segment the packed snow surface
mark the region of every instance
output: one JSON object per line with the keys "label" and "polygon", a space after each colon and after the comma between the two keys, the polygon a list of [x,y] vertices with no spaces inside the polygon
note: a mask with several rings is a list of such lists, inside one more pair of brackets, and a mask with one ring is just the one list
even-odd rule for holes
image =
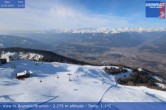
{"label": "packed snow surface", "polygon": [[[86,66],[70,64],[53,62],[55,63],[48,63],[36,62],[25,60],[20,60],[18,61],[14,61],[0,67],[0,102],[44,102],[48,101],[53,102],[166,102],[166,92],[147,88],[142,86],[140,87],[126,86],[120,85],[115,82],[116,78],[122,76],[114,76],[106,74],[103,70],[104,66],[93,66],[85,65]],[[19,80],[15,78],[18,73],[26,70],[31,72],[31,77],[23,80]],[[129,74],[133,71],[129,70],[127,71],[129,72],[121,74]],[[15,68],[11,68],[11,64],[15,64]],[[69,82],[69,76],[71,80]],[[71,74],[70,77],[68,74]]]}

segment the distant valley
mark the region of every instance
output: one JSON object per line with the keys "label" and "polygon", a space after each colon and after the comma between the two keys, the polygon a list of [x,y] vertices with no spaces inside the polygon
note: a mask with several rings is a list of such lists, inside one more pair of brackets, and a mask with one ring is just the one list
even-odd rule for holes
{"label": "distant valley", "polygon": [[166,78],[166,50],[165,46],[166,42],[166,31],[154,32],[131,32],[109,33],[80,33],[62,32],[58,33],[49,31],[51,32],[39,33],[32,33],[22,34],[20,38],[15,36],[11,37],[7,37],[5,38],[2,34],[0,37],[1,37],[0,42],[0,46],[1,48],[8,47],[23,47],[46,50],[49,50],[54,52],[68,57],[73,58],[90,63],[92,63],[100,65],[107,65],[111,64],[116,65],[123,65],[133,67],[143,67],[147,69],[157,73],[165,78]]}

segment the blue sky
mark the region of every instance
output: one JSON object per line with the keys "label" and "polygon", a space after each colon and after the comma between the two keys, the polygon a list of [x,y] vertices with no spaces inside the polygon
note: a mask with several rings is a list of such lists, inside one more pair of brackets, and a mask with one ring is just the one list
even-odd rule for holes
{"label": "blue sky", "polygon": [[[0,9],[0,31],[9,31],[32,30],[38,30],[61,29],[66,29],[87,28],[87,27],[94,28],[99,28],[103,27],[118,28],[129,27],[134,28],[139,27],[148,28],[152,28],[165,27],[166,25],[166,19],[154,18],[146,18],[145,15],[145,1],[147,0],[26,0],[26,8],[24,9]],[[166,0],[161,0],[165,2],[166,2]]]}

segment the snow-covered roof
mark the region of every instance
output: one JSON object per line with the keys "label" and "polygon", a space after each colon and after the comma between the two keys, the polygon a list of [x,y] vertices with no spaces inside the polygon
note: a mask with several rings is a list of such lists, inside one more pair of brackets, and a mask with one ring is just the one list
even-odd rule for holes
{"label": "snow-covered roof", "polygon": [[26,71],[21,72],[17,73],[17,76],[22,76],[27,74],[29,72]]}

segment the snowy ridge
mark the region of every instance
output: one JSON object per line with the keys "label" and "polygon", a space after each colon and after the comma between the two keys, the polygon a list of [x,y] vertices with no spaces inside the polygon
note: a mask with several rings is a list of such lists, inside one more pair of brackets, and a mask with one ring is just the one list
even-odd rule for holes
{"label": "snowy ridge", "polygon": [[48,30],[42,31],[35,31],[35,33],[45,33],[49,32],[58,33],[83,33],[81,34],[86,33],[102,33],[109,34],[107,33],[114,34],[124,32],[159,32],[166,31],[166,28],[142,28],[140,27],[136,28],[132,28],[127,27],[123,28],[88,28],[72,29],[63,29],[65,30],[61,29],[52,30],[46,31]]}
{"label": "snowy ridge", "polygon": [[149,29],[141,28],[131,28],[128,27],[124,28],[113,28],[115,29],[109,28],[101,28],[95,29],[89,28],[91,29],[87,28],[79,29],[69,31],[69,32],[76,33],[109,33],[114,34],[124,32],[157,32],[166,31],[166,29],[164,28],[147,28]]}
{"label": "snowy ridge", "polygon": [[20,53],[14,52],[2,52],[2,54],[0,54],[0,58],[6,59],[8,63],[9,62],[12,60],[19,60],[21,58],[22,59],[26,59],[38,61],[43,58],[43,55],[41,55],[36,53],[26,52],[28,53],[22,52],[18,52]]}
{"label": "snowy ridge", "polygon": [[[5,59],[7,59],[7,62],[15,60],[14,61],[21,59],[26,59],[34,61],[50,62],[57,62],[68,63],[77,64],[81,64],[85,65],[86,64],[90,64],[83,61],[80,61],[75,59],[63,56],[55,53],[51,51],[42,50],[34,49],[24,48],[14,47],[12,48],[1,48],[0,51],[0,58]],[[3,57],[4,56],[6,57]]]}
{"label": "snowy ridge", "polygon": [[[0,101],[3,102],[44,102],[48,101],[53,102],[166,102],[166,92],[147,88],[148,87],[138,87],[124,86],[117,84],[113,75],[106,74],[103,70],[104,66],[93,66],[85,65],[85,66],[70,64],[54,62],[55,63],[47,63],[37,62],[25,60],[18,61],[14,61],[0,67]],[[31,72],[31,77],[23,80],[19,80],[15,78],[16,74],[26,70]],[[11,64],[16,66],[15,68],[11,68]],[[67,74],[71,74],[70,77],[71,81],[69,81],[69,75]]]}
{"label": "snowy ridge", "polygon": [[27,53],[21,52],[19,54],[20,58],[25,59],[35,60],[38,61],[43,58],[43,55],[42,55],[35,53],[29,53],[31,52]]}

